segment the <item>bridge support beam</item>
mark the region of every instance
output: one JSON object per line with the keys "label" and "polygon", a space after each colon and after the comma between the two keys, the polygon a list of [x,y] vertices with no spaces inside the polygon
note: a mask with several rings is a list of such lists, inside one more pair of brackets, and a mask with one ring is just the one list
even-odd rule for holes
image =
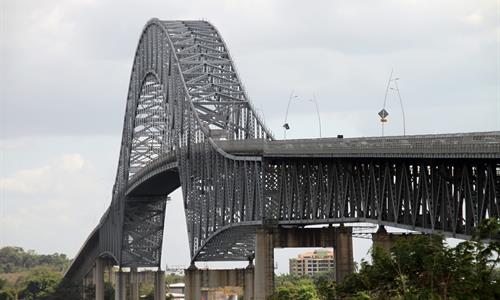
{"label": "bridge support beam", "polygon": [[161,268],[160,267],[156,273],[155,272],[154,292],[154,300],[164,300],[166,299],[165,280],[165,272],[161,270]]}
{"label": "bridge support beam", "polygon": [[115,300],[126,300],[126,283],[125,279],[126,275],[120,268],[116,273],[115,271]]}
{"label": "bridge support beam", "polygon": [[279,227],[273,230],[273,240],[275,248],[302,247],[333,247],[335,264],[336,279],[339,283],[347,276],[354,272],[353,248],[352,243],[352,228],[341,225],[338,227],[306,228],[298,227]]}
{"label": "bridge support beam", "polygon": [[258,229],[256,233],[255,265],[254,276],[254,300],[265,300],[274,292],[274,253],[273,232],[269,229],[264,228],[262,229]]}
{"label": "bridge support beam", "polygon": [[98,300],[104,300],[105,283],[104,282],[104,260],[101,258],[97,258],[95,264],[94,271],[95,293],[95,299]]}
{"label": "bridge support beam", "polygon": [[352,243],[352,227],[346,227],[341,224],[337,229],[335,233],[335,248],[334,257],[335,261],[336,281],[341,283],[346,277],[354,272],[353,248]]}

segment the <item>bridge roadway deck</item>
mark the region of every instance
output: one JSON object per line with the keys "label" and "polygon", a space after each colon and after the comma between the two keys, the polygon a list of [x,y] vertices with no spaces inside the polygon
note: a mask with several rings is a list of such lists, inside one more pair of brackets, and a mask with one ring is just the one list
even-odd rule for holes
{"label": "bridge roadway deck", "polygon": [[216,143],[225,151],[234,155],[273,157],[300,157],[309,158],[313,157],[376,158],[458,158],[500,158],[500,131],[491,132],[449,134],[418,135],[408,136],[376,137],[344,138],[329,138],[307,139],[265,141],[261,140],[248,140],[228,141],[220,140]]}

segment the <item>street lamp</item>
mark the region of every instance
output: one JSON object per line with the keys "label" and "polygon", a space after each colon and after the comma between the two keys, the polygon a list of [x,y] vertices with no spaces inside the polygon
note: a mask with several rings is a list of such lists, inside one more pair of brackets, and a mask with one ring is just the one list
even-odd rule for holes
{"label": "street lamp", "polygon": [[293,89],[290,95],[286,111],[285,118],[283,126],[284,130],[284,139],[286,139],[286,131],[290,129],[290,127],[288,123],[287,124],[287,120],[289,109],[292,99],[298,98],[298,96],[293,94],[295,93],[294,92]]}
{"label": "street lamp", "polygon": [[[405,137],[406,133],[406,126],[405,113],[402,99],[397,82],[400,78],[399,77],[393,78],[392,79],[393,74],[393,70],[392,68],[390,75],[387,85],[384,100],[383,109],[378,113],[381,119],[380,118],[382,129],[382,136],[384,136],[384,126],[387,121],[387,116],[389,115],[385,108],[386,108],[386,105],[389,89],[398,91],[397,92],[400,104],[402,114],[403,128],[403,134]],[[391,82],[395,82],[394,83],[395,88],[391,87]]]}
{"label": "street lamp", "polygon": [[392,82],[393,69],[391,69],[390,77],[389,78],[386,89],[383,106],[382,110],[377,114],[380,116],[382,136],[384,136],[384,128],[385,124],[387,121],[388,112],[385,110],[387,98],[390,86],[391,80]]}
{"label": "street lamp", "polygon": [[313,93],[313,98],[307,101],[312,102],[316,105],[315,106],[316,110],[318,119],[319,129],[319,136],[321,139],[322,135],[321,121],[320,116],[319,107],[314,94]]}
{"label": "street lamp", "polygon": [[[405,137],[406,133],[406,128],[405,113],[402,98],[400,94],[400,92],[399,88],[398,83],[397,83],[400,78],[396,78],[394,79],[395,89],[397,92],[399,100],[402,113],[403,129],[403,134]],[[394,91],[394,88],[393,89]]]}

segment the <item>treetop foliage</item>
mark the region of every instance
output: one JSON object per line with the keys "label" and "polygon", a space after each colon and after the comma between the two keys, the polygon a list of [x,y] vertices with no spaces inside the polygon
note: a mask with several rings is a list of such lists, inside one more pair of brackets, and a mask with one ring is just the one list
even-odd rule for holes
{"label": "treetop foliage", "polygon": [[0,248],[0,273],[10,273],[26,271],[31,269],[36,266],[46,265],[56,271],[62,272],[69,265],[70,261],[65,254],[58,254],[58,253],[47,255],[37,254],[32,250],[25,251],[22,247],[8,247]]}

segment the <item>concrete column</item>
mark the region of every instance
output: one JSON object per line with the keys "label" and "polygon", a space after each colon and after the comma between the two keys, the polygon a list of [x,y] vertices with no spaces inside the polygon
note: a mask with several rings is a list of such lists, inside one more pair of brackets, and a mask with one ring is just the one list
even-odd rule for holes
{"label": "concrete column", "polygon": [[137,267],[132,267],[130,273],[130,292],[131,300],[139,300],[140,295],[139,294],[139,281]]}
{"label": "concrete column", "polygon": [[388,252],[389,252],[393,245],[394,239],[392,239],[390,235],[387,232],[384,226],[380,224],[379,228],[376,233],[372,234],[372,238],[373,246],[376,246],[381,248]]}
{"label": "concrete column", "polygon": [[125,274],[120,268],[115,274],[115,300],[126,300],[126,289]]}
{"label": "concrete column", "polygon": [[163,271],[159,268],[155,275],[154,294],[154,300],[164,300],[166,299],[165,282],[165,272]]}
{"label": "concrete column", "polygon": [[252,262],[250,259],[249,264],[245,270],[244,281],[244,300],[253,300],[254,298],[254,267]]}
{"label": "concrete column", "polygon": [[184,278],[185,282],[185,300],[200,300],[201,298],[201,273],[196,267],[193,263],[189,268],[185,270],[185,274]]}
{"label": "concrete column", "polygon": [[273,236],[272,232],[268,229],[258,229],[256,233],[255,265],[254,274],[254,300],[265,300],[274,292],[274,259]]}
{"label": "concrete column", "polygon": [[346,277],[354,272],[353,248],[352,243],[352,228],[341,225],[336,231],[335,246],[334,257],[335,261],[336,279],[337,282],[342,282]]}
{"label": "concrete column", "polygon": [[97,258],[95,264],[94,272],[95,290],[95,299],[98,300],[104,300],[104,292],[105,288],[104,279],[104,263],[103,259],[99,258]]}

